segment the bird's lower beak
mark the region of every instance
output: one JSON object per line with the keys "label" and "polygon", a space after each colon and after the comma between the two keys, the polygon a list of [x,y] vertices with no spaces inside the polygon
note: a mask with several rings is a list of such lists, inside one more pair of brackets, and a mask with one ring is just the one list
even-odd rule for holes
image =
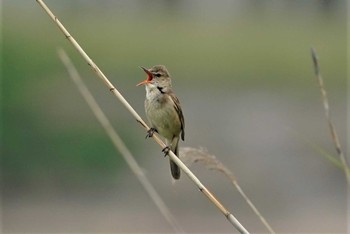
{"label": "bird's lower beak", "polygon": [[146,68],[142,67],[139,68],[143,69],[144,72],[148,75],[147,79],[137,84],[137,86],[146,85],[144,84],[150,83],[153,77],[152,73],[147,70]]}
{"label": "bird's lower beak", "polygon": [[141,82],[136,85],[137,86],[145,85],[146,84],[150,82],[147,80],[145,80]]}

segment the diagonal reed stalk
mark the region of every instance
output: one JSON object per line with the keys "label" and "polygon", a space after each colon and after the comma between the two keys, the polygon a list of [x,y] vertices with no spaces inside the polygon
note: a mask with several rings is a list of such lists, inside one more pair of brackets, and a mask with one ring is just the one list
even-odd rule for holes
{"label": "diagonal reed stalk", "polygon": [[[142,126],[146,130],[150,129],[138,114],[120,93],[112,84],[98,67],[80,46],[63,25],[42,0],[36,0],[38,3],[45,11],[53,21],[54,21],[65,36],[72,44],[75,48],[81,55],[99,78],[103,81],[108,88],[119,100],[133,116]],[[235,217],[200,181],[178,157],[171,151],[169,151],[169,156],[182,170],[192,181],[205,196],[220,210],[231,224],[241,233],[249,233],[245,228]],[[159,144],[163,150],[166,146],[162,140],[155,134],[152,138]]]}
{"label": "diagonal reed stalk", "polygon": [[330,109],[326,90],[324,84],[322,76],[321,77],[319,62],[317,54],[315,49],[311,47],[311,56],[312,58],[315,71],[315,75],[321,92],[324,110],[326,119],[330,130],[332,142],[333,142],[337,153],[343,165],[348,185],[350,185],[350,174],[349,165],[347,161],[341,146],[340,143],[339,138],[333,123],[331,120],[330,113]]}
{"label": "diagonal reed stalk", "polygon": [[148,179],[143,172],[142,168],[138,164],[131,153],[106,116],[83,81],[78,72],[72,63],[70,59],[66,53],[63,49],[59,49],[58,54],[62,62],[66,68],[68,72],[70,77],[73,81],[86,102],[93,112],[95,116],[100,123],[107,134],[110,138],[112,142],[115,147],[121,154],[130,168],[137,178],[143,187],[157,207],[163,216],[176,233],[181,233],[185,233],[184,232],[177,222],[175,218],[171,213],[169,209]]}

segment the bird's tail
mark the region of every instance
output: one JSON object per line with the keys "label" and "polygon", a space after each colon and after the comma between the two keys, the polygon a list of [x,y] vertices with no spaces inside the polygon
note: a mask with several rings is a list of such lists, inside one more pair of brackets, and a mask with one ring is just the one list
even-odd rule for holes
{"label": "bird's tail", "polygon": [[[174,163],[170,158],[170,166],[172,177],[177,180],[180,178],[180,168],[176,165],[178,164]],[[172,150],[177,157],[179,157],[178,150],[178,142],[174,145],[176,145],[175,149],[172,149]]]}

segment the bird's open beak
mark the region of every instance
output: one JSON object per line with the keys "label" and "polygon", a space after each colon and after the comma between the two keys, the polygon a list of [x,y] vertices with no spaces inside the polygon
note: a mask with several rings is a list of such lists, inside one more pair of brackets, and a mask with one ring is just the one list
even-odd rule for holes
{"label": "bird's open beak", "polygon": [[141,66],[140,68],[143,69],[144,72],[148,75],[147,79],[137,84],[137,86],[144,85],[148,83],[150,83],[150,82],[153,78],[153,77],[152,73],[145,68]]}

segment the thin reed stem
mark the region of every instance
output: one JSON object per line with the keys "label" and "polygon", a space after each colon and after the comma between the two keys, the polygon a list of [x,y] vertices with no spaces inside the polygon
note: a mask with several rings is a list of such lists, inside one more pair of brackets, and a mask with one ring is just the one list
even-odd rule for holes
{"label": "thin reed stem", "polygon": [[[88,64],[96,74],[105,84],[108,88],[119,100],[134,117],[146,130],[150,129],[138,114],[119,92],[112,84],[103,73],[92,60],[84,51],[63,25],[42,0],[36,0],[39,4],[56,24],[65,36],[72,44],[82,56]],[[192,181],[205,196],[220,210],[231,224],[241,233],[249,233],[241,223],[234,217],[232,213],[227,210],[221,203],[200,181],[182,162],[172,151],[169,151],[169,156],[182,170]],[[166,146],[162,140],[155,134],[151,137],[159,144],[163,150]]]}
{"label": "thin reed stem", "polygon": [[329,104],[326,90],[324,84],[323,79],[320,72],[319,60],[315,49],[311,47],[311,55],[313,62],[315,73],[316,78],[320,89],[322,98],[325,115],[329,128],[331,135],[332,142],[333,142],[337,153],[344,167],[345,171],[346,179],[349,186],[350,184],[350,174],[349,165],[346,158],[344,154],[340,143],[339,138],[333,123],[331,120],[330,113],[330,108]]}

